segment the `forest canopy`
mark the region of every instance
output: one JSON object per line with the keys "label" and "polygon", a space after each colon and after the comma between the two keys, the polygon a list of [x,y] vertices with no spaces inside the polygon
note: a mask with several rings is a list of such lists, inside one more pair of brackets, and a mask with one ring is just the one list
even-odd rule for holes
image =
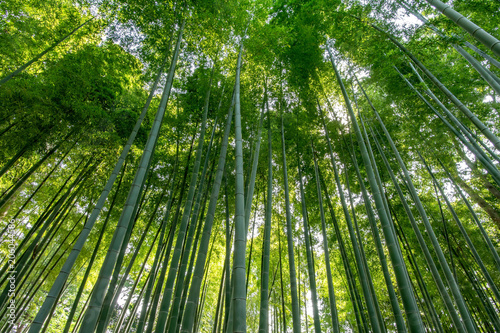
{"label": "forest canopy", "polygon": [[0,333],[7,332],[148,332],[264,332],[500,332],[500,0],[209,0],[157,1],[135,0],[4,0],[0,6]]}

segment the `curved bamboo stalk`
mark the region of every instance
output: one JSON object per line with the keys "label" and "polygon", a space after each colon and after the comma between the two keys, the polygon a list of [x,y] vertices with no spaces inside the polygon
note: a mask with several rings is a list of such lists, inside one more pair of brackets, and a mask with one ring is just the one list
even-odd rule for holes
{"label": "curved bamboo stalk", "polygon": [[[398,72],[400,76],[406,83],[418,96],[438,117],[467,148],[474,154],[487,170],[492,172],[494,176],[499,171],[487,160],[489,160],[483,151],[478,147],[479,149],[474,148],[478,145],[474,145],[474,140],[469,141],[441,115],[419,91],[403,76],[395,66],[395,68]],[[467,134],[471,134],[466,130],[466,134],[469,139],[473,139]],[[456,124],[460,127],[461,125],[457,120]],[[452,114],[450,119],[455,119]],[[467,128],[461,126],[465,129]]]}
{"label": "curved bamboo stalk", "polygon": [[245,280],[246,276],[246,239],[245,206],[244,189],[243,166],[242,136],[241,127],[240,87],[240,77],[242,60],[243,42],[243,38],[242,40],[238,57],[236,71],[235,94],[235,150],[236,174],[235,197],[235,218],[234,222],[235,228],[233,266],[232,278],[233,286],[232,298],[233,310],[233,333],[246,332],[246,285]]}
{"label": "curved bamboo stalk", "polygon": [[464,201],[470,212],[483,237],[494,260],[497,268],[500,273],[500,258],[486,231],[479,220],[471,205],[465,196],[460,188],[456,183],[454,179],[449,172],[442,162],[438,160],[441,166],[445,171],[448,177],[451,181],[455,189],[459,194],[463,201]]}
{"label": "curved bamboo stalk", "polygon": [[[251,236],[250,247],[248,257],[248,264],[246,268],[246,289],[248,292],[248,286],[250,278],[251,267],[252,261],[253,248],[254,240],[254,235],[256,223],[257,209],[255,209],[254,212],[254,216],[252,226],[252,232]],[[257,198],[258,200],[260,194],[258,190],[257,194]],[[264,194],[264,201],[265,199],[265,192]]]}
{"label": "curved bamboo stalk", "polygon": [[460,332],[466,333],[466,331],[456,311],[451,298],[447,291],[439,273],[436,265],[421,233],[419,229],[416,221],[407,202],[395,176],[376,137],[372,131],[372,136],[375,143],[393,183],[395,188],[397,191],[401,201],[409,219],[420,246],[430,270],[439,292],[455,326],[454,329]]}
{"label": "curved bamboo stalk", "polygon": [[326,225],[323,204],[321,190],[321,186],[319,178],[318,165],[313,145],[312,149],[314,164],[317,193],[318,201],[319,205],[323,240],[323,245],[325,264],[326,268],[329,298],[330,311],[332,323],[333,333],[340,333],[339,321],[334,290],[331,270],[329,250],[328,243],[328,239],[326,231]]}
{"label": "curved bamboo stalk", "polygon": [[184,205],[184,209],[177,236],[177,238],[171,260],[166,282],[155,331],[161,333],[165,331],[171,302],[174,289],[174,284],[180,268],[179,265],[181,260],[182,250],[185,244],[185,238],[189,220],[191,215],[198,176],[200,167],[206,129],[206,125],[208,109],[208,101],[210,94],[210,87],[207,93],[198,142],[195,160],[191,176],[189,188],[186,200]]}
{"label": "curved bamboo stalk", "polygon": [[471,144],[467,145],[468,149],[471,145],[473,149],[471,151],[477,155],[481,162],[490,173],[499,186],[500,184],[500,171],[496,168],[491,160],[483,151],[477,144],[475,139],[471,135],[464,125],[445,107],[426,85],[422,78],[410,62],[410,66],[418,78],[420,82],[424,85],[426,93],[430,96],[433,101],[441,108],[450,119],[461,131],[468,139]]}
{"label": "curved bamboo stalk", "polygon": [[[179,267],[172,308],[170,315],[170,322],[168,332],[176,332],[178,328],[178,320],[181,308],[182,291],[184,290],[184,285],[186,272],[192,245],[194,235],[198,221],[197,221],[200,205],[200,203],[204,189],[205,177],[207,172],[214,135],[215,135],[216,125],[214,124],[209,144],[207,150],[202,171],[200,178],[200,182],[197,195],[195,202],[187,236],[185,241],[182,258]],[[207,94],[206,103],[206,108],[208,111],[208,105],[210,93],[210,88]],[[196,248],[194,248],[192,252],[192,257],[196,253]]]}
{"label": "curved bamboo stalk", "polygon": [[[152,213],[138,241],[133,254],[126,268],[121,277],[120,281],[116,287],[111,283],[104,301],[96,331],[97,332],[106,332],[110,319],[122,290],[130,274],[131,270],[140,251],[155,217],[161,202],[166,192],[169,181],[165,181],[165,185],[159,198],[156,203]],[[153,245],[161,232],[164,223],[163,219],[158,229],[155,234]],[[152,245],[148,250],[147,258],[149,254],[153,247]],[[118,282],[118,275],[115,283]]]}
{"label": "curved bamboo stalk", "polygon": [[321,333],[321,326],[319,318],[319,314],[317,300],[317,296],[316,283],[313,259],[313,255],[311,249],[311,245],[309,229],[306,204],[305,201],[305,196],[304,192],[300,158],[298,161],[298,172],[300,192],[301,204],[302,208],[303,224],[303,229],[305,241],[307,264],[308,271],[312,305],[313,309],[313,316],[314,328],[316,333]]}
{"label": "curved bamboo stalk", "polygon": [[267,101],[267,92],[265,92],[264,97],[259,125],[257,135],[257,140],[255,149],[253,153],[253,157],[252,168],[248,187],[246,196],[245,209],[245,229],[247,233],[248,231],[249,223],[254,191],[256,175],[257,171],[258,163],[260,148],[261,143],[262,129],[264,114],[264,105]]}
{"label": "curved bamboo stalk", "polygon": [[63,143],[67,141],[70,136],[74,134],[74,131],[71,131],[51,149],[22,176],[6,194],[1,196],[0,203],[0,211],[3,207],[16,192],[26,181],[50,156],[58,150]]}
{"label": "curved bamboo stalk", "polygon": [[[459,218],[448,199],[441,186],[437,181],[434,175],[429,166],[423,157],[417,149],[417,152],[420,158],[438,189],[444,199],[447,206],[453,217],[472,254],[475,260],[483,274],[487,282],[497,301],[500,302],[500,293],[497,287],[488,271],[483,262],[462,223]],[[498,321],[498,315],[497,318]]]}
{"label": "curved bamboo stalk", "polygon": [[496,94],[500,94],[500,85],[493,76],[493,74],[486,69],[471,55],[461,47],[457,45],[453,44],[452,45],[470,64],[490,86]]}
{"label": "curved bamboo stalk", "polygon": [[408,171],[384,124],[377,111],[373,108],[374,113],[387,139],[402,170],[411,194],[418,210],[422,218],[425,227],[442,268],[445,274],[448,283],[452,292],[465,325],[466,329],[471,332],[475,332],[476,328],[473,324],[471,317],[457,283],[453,276],[440,245],[425,212],[412,181]]}
{"label": "curved bamboo stalk", "polygon": [[85,225],[74,247],[66,260],[49,292],[47,297],[32,323],[29,333],[38,333],[47,316],[47,312],[52,306],[55,299],[55,295],[59,294],[63,287],[75,262],[77,259],[102,209],[116,179],[122,167],[139,130],[142,122],[146,116],[149,105],[152,99],[161,76],[162,69],[167,61],[168,57],[166,57],[159,71],[149,95],[146,103],[136,123],[108,180],[97,202],[95,207]]}
{"label": "curved bamboo stalk", "polygon": [[[354,309],[357,327],[359,332],[368,332],[368,328],[366,324],[365,325],[366,320],[363,312],[361,309],[361,303],[358,301],[359,297],[356,285],[345,247],[341,232],[335,214],[330,198],[327,187],[325,183],[322,175],[321,170],[318,169],[320,180],[325,193],[327,203],[337,239],[341,255],[344,268],[348,282],[348,287],[352,305]],[[363,322],[363,326],[361,326],[361,322]]]}
{"label": "curved bamboo stalk", "polygon": [[384,34],[405,54],[417,65],[442,92],[442,93],[446,95],[465,116],[484,134],[499,151],[500,149],[500,140],[484,123],[480,121],[476,115],[472,112],[445,86],[405,47],[393,36],[384,31],[384,30],[373,24],[368,24],[372,27],[378,31]]}
{"label": "curved bamboo stalk", "polygon": [[[154,151],[168,100],[170,96],[170,92],[173,82],[177,59],[179,55],[180,47],[185,21],[184,19],[179,30],[179,34],[177,42],[164,91],[157,114],[154,121],[144,152],[126,203],[115,232],[101,270],[98,280],[96,290],[92,297],[85,315],[80,329],[80,333],[90,330],[93,330],[98,319],[98,314],[101,308],[104,295],[109,283],[109,279],[117,258],[118,252],[121,247],[127,231],[127,228],[136,210],[137,199],[147,172],[147,168],[149,164]],[[34,330],[32,333],[38,332]]]}
{"label": "curved bamboo stalk", "polygon": [[[193,249],[198,249],[199,247],[200,237],[203,225],[202,221],[205,219],[205,212],[207,205],[209,194],[209,189],[211,189],[213,183],[212,180],[215,174],[214,169],[215,160],[213,160],[212,163],[210,174],[207,185],[203,195],[203,202],[201,211],[199,215],[199,223],[197,223],[197,227],[195,241],[193,245]],[[177,329],[177,333],[180,329],[180,325],[181,325],[190,285],[192,278],[196,257],[195,252],[191,256],[188,270],[184,281],[180,311]]]}
{"label": "curved bamboo stalk", "polygon": [[152,266],[145,291],[144,301],[143,301],[140,315],[137,328],[137,332],[143,332],[145,324],[146,317],[150,299],[159,266],[159,261],[165,247],[164,241],[165,235],[166,227],[170,214],[171,207],[175,196],[175,192],[174,192],[177,175],[178,166],[179,162],[178,154],[179,142],[177,141],[176,159],[174,168],[173,173],[173,178],[168,192],[169,194],[169,199],[167,205],[165,214],[162,220],[162,224],[160,237]]}
{"label": "curved bamboo stalk", "polygon": [[24,64],[17,69],[13,72],[7,75],[7,76],[0,80],[0,86],[1,86],[11,79],[13,76],[17,75],[23,71],[32,64],[59,45],[62,42],[68,38],[81,28],[87,24],[95,18],[96,17],[92,17],[74,29],[68,34],[63,37],[63,38],[59,40],[54,43],[49,47]]}
{"label": "curved bamboo stalk", "polygon": [[84,290],[86,282],[90,273],[93,264],[98,252],[99,247],[101,243],[107,225],[109,220],[117,198],[122,182],[126,169],[126,164],[119,179],[119,180],[113,197],[110,204],[105,220],[102,225],[97,242],[96,243],[87,268],[85,272],[80,286],[75,297],[72,307],[69,314],[64,328],[63,333],[68,333],[75,313],[79,304],[79,301]]}
{"label": "curved bamboo stalk", "polygon": [[434,7],[444,15],[450,19],[473,37],[480,42],[494,53],[495,55],[500,57],[500,41],[491,35],[456,11],[449,5],[445,4],[439,0],[425,0]]}
{"label": "curved bamboo stalk", "polygon": [[293,333],[301,333],[299,301],[297,294],[297,282],[295,264],[293,248],[294,248],[291,219],[290,202],[289,196],[287,164],[286,159],[286,154],[284,133],[283,114],[281,116],[281,131],[282,149],[283,167],[284,189],[285,194],[286,222],[287,238],[289,265],[290,288],[292,303],[292,313]]}
{"label": "curved bamboo stalk", "polygon": [[394,217],[395,225],[396,226],[395,231],[401,243],[407,254],[408,261],[414,273],[419,287],[422,293],[424,300],[424,304],[429,310],[430,315],[436,329],[439,333],[444,333],[443,329],[442,322],[437,314],[435,306],[429,293],[421,272],[417,264],[415,256],[411,248],[407,238],[401,226],[401,223],[398,221],[397,216],[389,202],[388,202],[390,211]]}
{"label": "curved bamboo stalk", "polygon": [[[487,69],[483,65],[467,52],[459,45],[452,43],[452,47],[464,57],[476,70],[491,87],[498,93],[500,93],[500,82],[497,76]],[[447,36],[431,23],[422,15],[412,8],[407,4],[401,1],[397,1],[400,5],[416,17],[428,27],[434,31],[438,35],[442,38],[446,40]],[[493,65],[500,68],[500,63],[465,40],[460,36],[453,34],[453,37],[458,38],[463,44],[487,60]]]}
{"label": "curved bamboo stalk", "polygon": [[[17,278],[26,277],[25,272],[33,265],[33,260],[28,261],[36,250],[37,249],[37,245],[42,246],[50,236],[52,232],[60,223],[57,223],[59,215],[64,215],[66,210],[67,210],[80,190],[82,189],[81,184],[82,180],[86,178],[96,165],[90,168],[92,159],[89,159],[87,163],[66,191],[56,203],[47,218],[41,221],[38,233],[27,247],[24,252],[16,262],[16,267],[12,270],[10,267],[9,271],[17,271]],[[7,300],[7,297],[9,288],[7,285],[0,296],[0,306],[3,306]],[[3,283],[10,274],[5,274],[1,283]],[[20,245],[17,250],[21,250],[21,245]],[[71,176],[67,180],[68,182],[71,178]],[[46,233],[44,238],[41,237]],[[4,268],[8,268],[7,264]],[[27,240],[28,236],[24,239]]]}
{"label": "curved bamboo stalk", "polygon": [[[167,242],[165,246],[165,252],[162,259],[160,259],[163,263],[154,293],[153,299],[150,305],[148,322],[146,329],[146,333],[151,333],[154,327],[154,323],[156,316],[157,308],[160,304],[160,298],[164,283],[173,242],[182,204],[186,187],[186,182],[193,148],[196,135],[194,132],[192,138],[184,171],[183,179],[182,179],[180,192],[176,210],[170,229]],[[165,219],[168,220],[169,211],[168,209],[165,215]],[[195,129],[198,125],[196,123]]]}
{"label": "curved bamboo stalk", "polygon": [[[75,141],[72,146],[68,149],[55,165],[52,168],[49,172],[37,186],[35,189],[25,201],[23,204],[12,217],[11,220],[16,220],[19,215],[23,212],[25,207],[30,203],[33,198],[52,175],[54,171],[58,169],[60,165],[65,159],[68,155],[76,143],[76,141]],[[2,238],[3,234],[4,234],[8,227],[8,225],[6,225],[2,230],[0,233],[0,238]]]}
{"label": "curved bamboo stalk", "polygon": [[[378,254],[387,288],[396,325],[397,331],[402,333],[407,331],[404,320],[394,288],[388,268],[386,259],[375,218],[375,217],[367,192],[363,179],[360,173],[359,168],[355,154],[353,152],[351,156],[359,182],[364,203],[374,240],[376,249]],[[366,143],[368,139],[365,134]]]}
{"label": "curved bamboo stalk", "polygon": [[260,291],[261,295],[260,304],[259,326],[258,333],[267,333],[269,324],[269,278],[270,256],[270,243],[271,229],[272,207],[273,193],[272,185],[273,181],[272,158],[272,138],[270,110],[266,99],[268,127],[268,168],[267,191],[267,198],[265,214],[264,234],[263,243],[261,274],[261,287]]}
{"label": "curved bamboo stalk", "polygon": [[403,303],[408,319],[408,324],[411,332],[424,332],[423,323],[418,308],[415,297],[412,290],[407,270],[400,250],[394,235],[380,191],[379,187],[376,181],[375,176],[369,157],[366,145],[361,134],[356,118],[353,111],[345,88],[340,75],[335,65],[331,52],[327,46],[330,55],[330,59],[338,82],[341,87],[344,98],[356,135],[368,176],[369,181],[375,201],[379,217],[381,221],[388,249],[395,272],[397,283],[402,296]]}
{"label": "curved bamboo stalk", "polygon": [[[375,292],[372,275],[369,268],[367,259],[366,254],[360,232],[356,214],[354,202],[349,180],[347,173],[345,173],[345,181],[346,191],[348,194],[351,211],[352,215],[352,219],[354,230],[354,236],[356,237],[359,247],[359,251],[362,263],[363,268],[366,275],[366,282],[368,286],[374,307],[375,313],[378,319],[378,322],[380,326],[380,330],[383,332],[387,331],[384,323],[379,304],[378,298]],[[344,170],[348,167],[344,162]],[[380,184],[378,188],[382,188]]]}
{"label": "curved bamboo stalk", "polygon": [[360,283],[363,291],[370,321],[372,328],[375,332],[380,332],[381,328],[375,302],[372,293],[372,291],[369,285],[369,277],[363,262],[363,257],[360,250],[360,246],[355,234],[352,221],[340,180],[336,163],[334,159],[326,126],[323,117],[323,122],[328,145],[336,183],[344,214],[349,233],[349,236],[353,247],[356,265],[360,279]]}
{"label": "curved bamboo stalk", "polygon": [[[404,320],[394,288],[388,268],[379,233],[374,214],[363,179],[360,172],[356,156],[354,152],[354,146],[352,136],[350,134],[351,148],[351,156],[360,186],[366,211],[374,239],[377,252],[381,265],[392,309],[394,314],[396,327],[399,332],[405,332],[407,331]],[[367,134],[362,115],[359,112],[356,95],[353,90],[354,102],[358,110],[361,126],[363,130],[363,135],[368,147],[368,151],[372,164],[377,183],[382,193],[384,193],[384,188],[381,181],[380,176],[369,138]],[[396,237],[394,226],[386,198],[383,196],[383,200],[387,213],[388,217],[391,222],[391,227],[394,237]],[[354,76],[355,80],[362,90],[361,85],[355,74]]]}
{"label": "curved bamboo stalk", "polygon": [[230,226],[230,213],[229,208],[228,187],[226,170],[224,169],[224,181],[225,189],[224,187],[225,217],[226,224],[225,233],[225,259],[224,266],[226,278],[225,285],[224,293],[225,297],[224,301],[225,305],[223,332],[226,332],[227,330],[230,314],[231,292],[231,276],[230,271],[231,243],[233,232],[233,226]]}
{"label": "curved bamboo stalk", "polygon": [[215,180],[212,189],[207,213],[199,248],[188,298],[186,303],[180,331],[182,333],[191,333],[195,327],[195,316],[200,297],[201,287],[202,282],[205,271],[205,265],[207,257],[207,251],[209,246],[216,207],[225,166],[227,151],[229,132],[230,132],[233,115],[233,102],[228,113],[224,134],[220,150]]}

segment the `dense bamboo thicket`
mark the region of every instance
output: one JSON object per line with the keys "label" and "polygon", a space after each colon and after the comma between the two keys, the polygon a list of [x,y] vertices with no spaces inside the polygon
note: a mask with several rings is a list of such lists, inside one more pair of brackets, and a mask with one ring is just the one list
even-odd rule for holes
{"label": "dense bamboo thicket", "polygon": [[500,332],[500,31],[499,0],[258,0],[220,1],[66,0],[32,1],[5,0],[0,5],[0,332],[118,332],[163,333],[298,332]]}

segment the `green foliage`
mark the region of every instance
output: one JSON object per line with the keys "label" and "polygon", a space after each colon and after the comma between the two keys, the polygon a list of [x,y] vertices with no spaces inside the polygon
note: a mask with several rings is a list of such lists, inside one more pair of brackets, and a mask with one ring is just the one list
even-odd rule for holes
{"label": "green foliage", "polygon": [[[55,222],[46,229],[20,291],[19,305],[26,305],[19,319],[20,327],[31,323],[96,202],[142,109],[161,63],[167,58],[163,73],[167,73],[180,21],[187,20],[173,89],[147,176],[142,204],[134,223],[123,266],[127,265],[135,250],[138,254],[107,330],[127,331],[116,326],[121,314],[134,332],[139,314],[132,314],[153,263],[154,253],[146,258],[162,219],[171,192],[162,193],[173,177],[174,163],[178,163],[172,212],[167,222],[167,235],[178,207],[184,207],[186,198],[178,198],[184,171],[191,177],[193,158],[187,160],[192,141],[197,144],[206,93],[213,68],[212,92],[208,107],[208,129],[217,126],[208,176],[214,177],[224,124],[231,104],[239,45],[244,37],[240,90],[244,193],[248,185],[265,90],[270,108],[273,182],[269,269],[269,329],[292,325],[292,296],[288,250],[280,127],[283,118],[291,207],[291,234],[300,291],[301,329],[312,328],[311,298],[308,273],[315,272],[322,331],[332,331],[312,149],[313,143],[324,184],[323,195],[332,274],[341,331],[362,331],[357,322],[363,315],[370,325],[354,248],[337,190],[319,109],[323,112],[345,195],[351,194],[369,271],[386,329],[395,330],[394,318],[362,195],[360,181],[366,182],[370,202],[374,197],[367,179],[369,174],[324,46],[330,44],[358,120],[360,114],[379,140],[414,215],[420,221],[412,196],[407,190],[397,164],[382,136],[382,129],[353,75],[358,77],[394,141],[415,186],[448,264],[456,275],[467,306],[481,331],[493,331],[500,301],[495,299],[441,196],[442,216],[430,176],[417,156],[417,149],[424,155],[496,284],[500,283],[496,263],[471,215],[437,160],[443,163],[463,190],[497,250],[500,239],[500,187],[496,180],[401,78],[393,65],[423,94],[425,88],[408,64],[410,60],[387,38],[390,33],[417,58],[492,131],[498,135],[500,102],[491,88],[450,44],[460,44],[491,73],[500,77],[500,68],[466,46],[467,41],[488,52],[455,24],[422,1],[403,1],[445,34],[443,38],[424,25],[400,23],[410,15],[398,1],[282,0],[236,1],[163,1],[125,0],[87,1],[53,0],[43,2],[7,0],[0,3],[0,73],[2,78],[53,44],[92,15],[97,17],[38,61],[0,87],[0,166],[6,170],[0,179],[0,200],[12,187],[21,185],[0,210],[1,221],[15,220],[18,244],[25,238],[24,252],[40,230],[36,221],[44,221],[54,212]],[[111,217],[75,315],[81,314],[96,280],[127,197],[158,106],[167,75],[163,74],[132,148],[113,210],[108,199],[69,277],[68,283],[47,327],[47,332],[61,332],[108,211]],[[456,331],[380,153],[371,142],[391,217],[401,238],[398,239],[426,328],[434,331],[438,322],[447,331]],[[212,332],[218,307],[218,323],[225,321],[224,271],[226,219],[225,191],[228,198],[229,229],[233,227],[235,208],[235,127],[230,132],[225,176],[216,206],[202,283],[200,306],[194,316],[200,332]],[[256,212],[255,233],[247,236],[246,269],[250,269],[246,301],[247,331],[258,330],[262,262],[268,146],[261,144],[250,225]],[[498,38],[498,0],[456,0],[449,4]],[[307,270],[305,244],[300,224],[299,163],[302,171],[314,266]],[[423,77],[430,90],[481,140],[486,140],[428,78]],[[72,191],[79,191],[63,212],[55,205],[80,174],[85,175]],[[62,140],[66,140],[21,184],[17,183]],[[0,230],[2,266],[8,253],[2,223]],[[335,229],[326,200],[327,189],[338,224]],[[137,243],[151,217],[153,222],[141,248]],[[351,152],[359,164],[362,180],[357,179]],[[395,285],[395,269],[389,261],[388,270]],[[124,309],[122,300],[131,295],[131,303]],[[495,168],[499,162],[486,148]],[[382,242],[386,256],[390,257],[384,236]],[[261,140],[267,138],[266,117]],[[430,300],[439,317],[433,319]],[[417,224],[430,246],[423,225]],[[0,279],[0,296],[7,284]],[[396,289],[401,308],[405,300]],[[145,262],[145,272],[139,277],[139,268]],[[197,258],[197,248],[186,254]],[[170,260],[162,258],[159,268]],[[379,26],[387,35],[369,25]],[[249,263],[250,241],[253,253]],[[377,227],[383,229],[376,215]]]}

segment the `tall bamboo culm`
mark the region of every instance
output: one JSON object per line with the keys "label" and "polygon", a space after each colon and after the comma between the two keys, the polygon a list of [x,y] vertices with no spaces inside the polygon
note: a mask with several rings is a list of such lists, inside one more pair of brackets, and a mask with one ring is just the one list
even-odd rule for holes
{"label": "tall bamboo culm", "polygon": [[386,240],[387,245],[395,273],[400,293],[401,293],[403,304],[408,320],[408,325],[411,332],[423,332],[424,330],[422,319],[418,308],[404,260],[391,226],[379,187],[376,181],[373,169],[371,165],[370,159],[354,113],[350,104],[349,98],[341,77],[335,65],[330,49],[328,48],[332,65],[334,69],[338,84],[340,85],[347,109],[353,125],[366,169],[370,186],[374,197],[376,206]]}
{"label": "tall bamboo culm", "polygon": [[148,138],[144,152],[141,160],[124,208],[111,242],[110,246],[99,275],[95,290],[90,301],[80,329],[80,333],[84,333],[94,329],[95,327],[112,271],[115,265],[116,259],[124,238],[129,224],[136,209],[136,205],[147,171],[159,134],[159,132],[172,86],[176,65],[180,50],[180,46],[182,39],[182,35],[185,24],[185,18],[179,29],[179,33],[167,80],[158,111]]}

